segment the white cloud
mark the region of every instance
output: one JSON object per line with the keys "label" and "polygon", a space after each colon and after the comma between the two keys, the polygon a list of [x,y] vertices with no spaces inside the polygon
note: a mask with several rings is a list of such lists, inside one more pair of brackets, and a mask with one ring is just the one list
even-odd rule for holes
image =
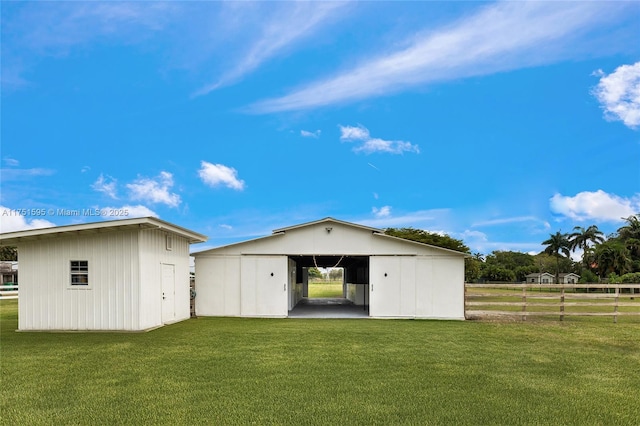
{"label": "white cloud", "polygon": [[409,142],[401,141],[390,141],[374,138],[366,141],[359,147],[354,148],[354,152],[363,152],[369,154],[375,152],[383,152],[395,154],[401,154],[405,152],[411,152],[420,153],[419,147]]}
{"label": "white cloud", "polygon": [[97,180],[93,183],[91,187],[96,191],[104,193],[113,199],[117,199],[116,191],[117,189],[117,183],[116,179],[115,179],[110,176],[105,176],[101,173]]}
{"label": "white cloud", "polygon": [[302,137],[310,138],[314,138],[316,139],[320,137],[321,131],[322,130],[317,130],[314,132],[303,130],[301,130],[300,133]]}
{"label": "white cloud", "polygon": [[231,230],[234,228],[230,225],[226,224],[220,224],[219,227],[224,229],[227,230]]}
{"label": "white cloud", "polygon": [[410,212],[404,214],[385,217],[377,217],[373,218],[369,217],[363,218],[359,218],[352,220],[356,223],[377,228],[398,227],[405,227],[426,228],[429,224],[433,224],[434,221],[440,223],[448,221],[450,214],[450,209],[433,209],[431,210],[426,210]]}
{"label": "white cloud", "polygon": [[390,216],[391,214],[391,207],[389,206],[384,206],[380,208],[373,207],[372,210],[373,215],[377,218],[385,218]]}
{"label": "white cloud", "polygon": [[124,219],[128,218],[151,217],[160,217],[157,213],[145,206],[141,205],[124,205],[120,207],[103,207],[98,209],[104,212],[112,211],[113,212],[122,212],[122,214],[117,217],[104,216],[110,219]]}
{"label": "white cloud", "polygon": [[82,172],[80,173],[85,173],[90,170],[92,169],[88,166],[83,166],[80,171]]}
{"label": "white cloud", "polygon": [[40,168],[20,169],[10,169],[4,168],[0,170],[0,176],[2,181],[30,179],[29,178],[33,177],[42,176],[49,176],[54,174],[56,170]]}
{"label": "white cloud", "polygon": [[201,162],[201,167],[198,173],[202,181],[206,184],[213,187],[221,185],[240,191],[245,188],[245,181],[238,179],[237,170],[233,168],[220,164],[214,164],[204,161]]}
{"label": "white cloud", "polygon": [[344,141],[365,141],[370,139],[370,134],[368,129],[363,126],[359,124],[358,126],[339,126],[341,133],[340,139]]}
{"label": "white cloud", "polygon": [[640,62],[636,62],[635,64],[618,66],[615,71],[608,75],[600,70],[598,74],[602,76],[593,93],[599,101],[605,113],[605,118],[609,120],[617,120],[622,121],[627,127],[634,128],[640,126]]}
{"label": "white cloud", "polygon": [[255,113],[264,113],[296,110],[336,104],[403,91],[415,86],[435,82],[493,73],[549,63],[583,53],[589,48],[582,45],[582,51],[571,43],[576,37],[583,37],[589,29],[601,27],[603,23],[626,13],[631,4],[591,2],[538,2],[498,2],[482,8],[478,13],[436,30],[430,30],[397,44],[409,47],[362,60],[359,64],[336,75],[304,86],[284,96],[260,101],[250,106],[248,110]]}
{"label": "white cloud", "polygon": [[484,220],[485,221],[476,222],[471,225],[472,227],[483,226],[488,226],[501,225],[513,223],[536,222],[542,224],[546,229],[550,228],[549,223],[534,216],[519,216],[515,217],[512,217],[496,219]]}
{"label": "white cloud", "polygon": [[275,3],[268,3],[268,7],[263,7],[259,4],[234,5],[236,14],[245,14],[241,27],[241,32],[246,34],[249,29],[246,23],[256,12],[260,16],[252,24],[250,45],[244,52],[236,64],[231,66],[218,80],[199,89],[193,96],[200,96],[238,81],[256,69],[265,62],[274,57],[313,34],[327,22],[334,17],[339,16],[338,11],[349,4],[345,2],[286,2],[281,4]]}
{"label": "white cloud", "polygon": [[14,167],[19,166],[19,161],[15,159],[7,157],[6,157],[4,158],[3,159],[4,163],[8,166]]}
{"label": "white cloud", "polygon": [[580,221],[591,220],[595,220],[619,222],[625,217],[631,216],[640,212],[640,192],[631,198],[625,198],[599,190],[594,192],[587,191],[579,193],[572,197],[556,194],[550,198],[550,207],[552,212]]}
{"label": "white cloud", "polygon": [[169,192],[173,186],[173,177],[171,173],[162,171],[156,179],[144,178],[139,178],[132,183],[125,185],[130,191],[130,195],[132,199],[165,204],[171,207],[176,207],[181,203],[180,195]]}
{"label": "white cloud", "polygon": [[[378,152],[396,154],[401,154],[405,152],[411,152],[420,153],[419,146],[403,141],[390,141],[377,138],[372,138],[368,129],[361,125],[355,126],[343,126],[339,126],[341,134],[340,140],[344,142],[362,142],[352,150],[355,152],[363,152],[367,154]],[[377,169],[374,165],[373,167]]]}
{"label": "white cloud", "polygon": [[44,219],[30,218],[17,214],[15,210],[2,206],[0,206],[0,232],[5,233],[33,229],[46,228],[55,226],[55,224]]}
{"label": "white cloud", "polygon": [[461,235],[462,239],[466,241],[467,240],[471,240],[477,243],[480,242],[486,242],[488,241],[487,234],[484,233],[480,231],[470,230],[466,229]]}

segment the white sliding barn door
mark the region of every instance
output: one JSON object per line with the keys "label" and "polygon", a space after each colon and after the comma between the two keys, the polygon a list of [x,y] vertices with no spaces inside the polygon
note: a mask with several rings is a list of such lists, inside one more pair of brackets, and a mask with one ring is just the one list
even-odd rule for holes
{"label": "white sliding barn door", "polygon": [[369,291],[370,303],[370,317],[415,317],[415,298],[416,264],[414,256],[370,256],[370,287]]}
{"label": "white sliding barn door", "polygon": [[269,316],[286,317],[288,313],[288,256],[260,256],[246,255],[241,257],[241,316]]}

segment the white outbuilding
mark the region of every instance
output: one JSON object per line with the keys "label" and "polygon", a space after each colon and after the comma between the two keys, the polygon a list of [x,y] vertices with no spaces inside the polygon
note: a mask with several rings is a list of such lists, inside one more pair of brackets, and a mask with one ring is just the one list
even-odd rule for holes
{"label": "white outbuilding", "polygon": [[0,234],[0,246],[17,246],[20,269],[18,329],[22,331],[35,330],[104,330],[141,331],[190,318],[190,293],[189,252],[190,244],[207,241],[205,236],[159,219],[147,217],[37,229]]}
{"label": "white outbuilding", "polygon": [[196,280],[196,314],[205,316],[286,317],[308,294],[308,268],[315,267],[343,268],[343,297],[356,305],[368,308],[369,317],[386,318],[407,318],[464,319],[464,253],[411,241],[387,235],[382,230],[329,218],[275,230],[269,236],[194,253]]}

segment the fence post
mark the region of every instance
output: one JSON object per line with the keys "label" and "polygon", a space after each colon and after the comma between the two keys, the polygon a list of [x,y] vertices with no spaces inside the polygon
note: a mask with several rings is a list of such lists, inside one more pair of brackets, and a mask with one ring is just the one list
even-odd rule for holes
{"label": "fence post", "polygon": [[525,285],[523,285],[522,302],[523,302],[522,309],[523,314],[522,315],[522,321],[526,321],[526,301],[527,297],[526,294],[526,290],[527,286]]}
{"label": "fence post", "polygon": [[563,321],[564,317],[564,312],[565,304],[564,306],[565,300],[565,289],[564,284],[561,288],[560,307],[560,321]]}
{"label": "fence post", "polygon": [[614,323],[617,323],[618,309],[619,297],[619,293],[620,289],[618,285],[616,285],[615,290],[615,296],[614,315]]}

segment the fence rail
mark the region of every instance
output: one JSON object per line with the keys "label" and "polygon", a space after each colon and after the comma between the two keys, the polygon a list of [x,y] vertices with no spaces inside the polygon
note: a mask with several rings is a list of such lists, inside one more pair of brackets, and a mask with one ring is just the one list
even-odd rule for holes
{"label": "fence rail", "polygon": [[557,316],[561,322],[568,316],[612,316],[615,324],[620,316],[640,316],[640,284],[547,284],[527,283],[525,284],[465,284],[465,318],[470,319],[497,317],[506,317],[519,318],[524,321],[529,317],[538,316]]}
{"label": "fence rail", "polygon": [[4,300],[5,299],[18,299],[18,285],[0,285],[0,299]]}

